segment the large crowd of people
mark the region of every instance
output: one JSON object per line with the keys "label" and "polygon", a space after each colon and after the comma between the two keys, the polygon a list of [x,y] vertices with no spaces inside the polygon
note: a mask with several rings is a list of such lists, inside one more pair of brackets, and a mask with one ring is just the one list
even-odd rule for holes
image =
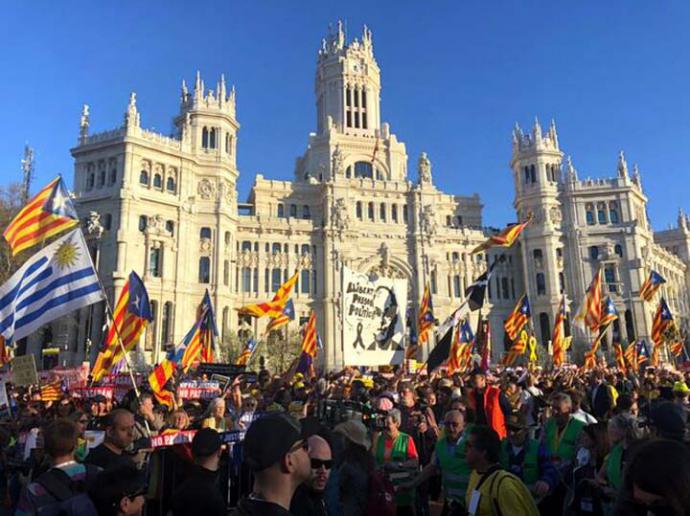
{"label": "large crowd of people", "polygon": [[[485,371],[478,368],[456,375],[412,373],[396,368],[383,372],[352,368],[312,378],[279,376],[262,369],[252,384],[238,375],[221,396],[210,400],[177,400],[173,411],[161,405],[143,388],[138,396],[131,392],[118,402],[99,396],[83,399],[64,392],[58,401],[42,401],[38,390],[8,385],[9,404],[0,425],[0,485],[3,491],[2,514],[160,514],[340,516],[389,515],[685,515],[690,514],[690,452],[687,439],[690,375],[674,368],[646,368],[634,375],[603,366],[587,371],[573,367],[543,370],[538,367],[498,368]],[[154,445],[155,436],[189,436]]]}

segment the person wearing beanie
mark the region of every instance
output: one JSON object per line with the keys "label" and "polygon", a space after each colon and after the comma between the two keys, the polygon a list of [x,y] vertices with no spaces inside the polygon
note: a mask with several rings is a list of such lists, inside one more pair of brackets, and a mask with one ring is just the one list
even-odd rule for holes
{"label": "person wearing beanie", "polygon": [[227,514],[226,504],[222,496],[218,482],[218,473],[223,447],[219,433],[210,428],[203,428],[194,435],[191,446],[192,455],[194,459],[194,467],[188,476],[175,491],[171,504],[173,516],[178,516],[202,514],[211,516]]}

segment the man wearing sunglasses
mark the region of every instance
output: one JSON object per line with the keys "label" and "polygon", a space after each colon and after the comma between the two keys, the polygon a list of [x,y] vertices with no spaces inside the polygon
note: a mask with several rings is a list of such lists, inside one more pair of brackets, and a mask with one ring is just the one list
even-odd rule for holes
{"label": "man wearing sunglasses", "polygon": [[331,449],[327,441],[318,435],[313,435],[308,439],[309,447],[309,454],[312,472],[311,476],[308,480],[298,487],[292,499],[290,507],[290,512],[295,516],[326,516],[327,512],[324,500],[324,493],[330,474],[332,466],[332,456]]}
{"label": "man wearing sunglasses", "polygon": [[297,487],[311,477],[312,472],[309,454],[309,436],[298,421],[284,413],[269,413],[253,422],[247,431],[243,445],[243,461],[254,472],[254,484],[252,493],[240,501],[232,515],[265,516],[289,516],[290,502]]}

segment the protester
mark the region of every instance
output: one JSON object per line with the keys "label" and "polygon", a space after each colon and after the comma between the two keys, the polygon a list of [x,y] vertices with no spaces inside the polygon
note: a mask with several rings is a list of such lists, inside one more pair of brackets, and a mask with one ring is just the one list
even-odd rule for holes
{"label": "protester", "polygon": [[75,514],[89,516],[97,514],[93,504],[85,492],[94,484],[99,469],[78,463],[74,459],[79,430],[74,422],[67,419],[56,419],[47,425],[43,432],[43,447],[51,467],[23,490],[15,515],[34,514],[44,512]]}
{"label": "protester", "polygon": [[226,405],[224,398],[214,398],[209,405],[201,424],[203,428],[210,428],[220,432],[225,431],[227,427],[225,416]]}
{"label": "protester", "polygon": [[327,516],[324,494],[333,463],[331,448],[325,439],[315,434],[308,438],[310,460],[312,473],[310,478],[298,487],[291,501],[290,512],[295,516]]}
{"label": "protester", "polygon": [[501,443],[498,433],[490,427],[483,425],[477,425],[472,428],[467,439],[466,450],[467,463],[472,469],[466,495],[466,506],[469,515],[486,516],[498,514],[512,515],[537,516],[539,512],[530,492],[521,480],[513,474],[501,469],[499,462]]}
{"label": "protester", "polygon": [[122,464],[102,472],[96,477],[96,481],[88,493],[96,509],[99,516],[142,516],[145,502],[145,494],[147,490],[147,485],[143,474],[132,465]]}
{"label": "protester", "polygon": [[134,435],[135,419],[133,414],[129,411],[125,409],[114,409],[106,419],[105,424],[105,434],[103,443],[102,443],[90,451],[85,460],[86,464],[91,464],[107,470],[122,465],[130,465],[134,463],[132,456],[128,451],[133,442]]}
{"label": "protester", "polygon": [[244,460],[254,473],[254,486],[252,492],[240,501],[232,515],[289,515],[290,502],[297,487],[311,477],[311,465],[308,452],[309,448],[308,437],[303,431],[298,421],[283,413],[272,413],[254,421],[247,431],[244,442]]}
{"label": "protester", "polygon": [[472,374],[472,382],[473,388],[467,393],[468,408],[472,411],[475,423],[487,425],[491,426],[498,434],[501,438],[505,438],[507,434],[507,430],[505,424],[505,416],[512,412],[512,407],[505,393],[495,386],[487,384],[485,371],[477,368]]}
{"label": "protester", "polygon": [[191,449],[195,466],[188,475],[186,479],[175,490],[172,501],[172,515],[177,516],[187,516],[199,514],[210,515],[210,516],[227,514],[226,504],[221,494],[218,482],[218,472],[222,449],[222,444],[220,436],[214,429],[205,428],[198,431],[192,440]]}

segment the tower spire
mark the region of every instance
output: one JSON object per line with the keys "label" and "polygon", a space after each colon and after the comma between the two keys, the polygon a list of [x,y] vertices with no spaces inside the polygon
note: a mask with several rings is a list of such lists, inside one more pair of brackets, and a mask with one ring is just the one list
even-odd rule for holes
{"label": "tower spire", "polygon": [[542,131],[541,126],[539,122],[538,117],[535,116],[535,119],[533,129],[533,135],[535,142],[538,142],[542,137]]}
{"label": "tower spire", "polygon": [[79,141],[81,142],[85,140],[88,136],[89,132],[90,119],[89,104],[83,104],[80,121]]}

